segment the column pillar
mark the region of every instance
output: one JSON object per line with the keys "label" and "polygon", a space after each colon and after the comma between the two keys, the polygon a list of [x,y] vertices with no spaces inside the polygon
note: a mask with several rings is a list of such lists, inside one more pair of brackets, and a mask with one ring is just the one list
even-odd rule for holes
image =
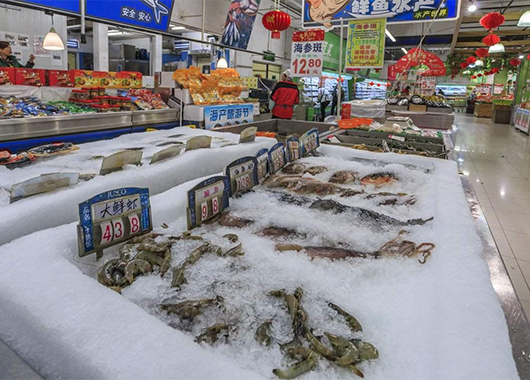
{"label": "column pillar", "polygon": [[162,35],[153,35],[150,40],[150,73],[152,76],[156,72],[162,71]]}
{"label": "column pillar", "polygon": [[108,26],[104,24],[97,23],[93,23],[93,40],[94,62],[94,70],[99,71],[109,71],[109,51],[108,30]]}

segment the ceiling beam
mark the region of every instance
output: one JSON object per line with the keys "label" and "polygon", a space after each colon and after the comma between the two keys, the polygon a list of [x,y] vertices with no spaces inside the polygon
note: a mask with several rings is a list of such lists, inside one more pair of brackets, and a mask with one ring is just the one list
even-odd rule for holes
{"label": "ceiling beam", "polygon": [[[464,16],[462,22],[465,23],[472,23],[479,22],[479,20],[485,15],[474,15],[470,16]],[[519,19],[524,12],[518,12],[514,13],[508,13],[504,14],[506,21],[510,21],[519,20]]]}
{"label": "ceiling beam", "polygon": [[[455,23],[454,32],[452,40],[450,49],[449,54],[452,54],[456,46],[456,45],[458,38],[459,33],[457,32],[460,30],[463,17],[459,17]],[[466,6],[467,9],[468,3],[468,2],[463,0],[460,4],[460,14],[462,15]]]}
{"label": "ceiling beam", "polygon": [[[456,44],[456,48],[473,47],[485,47],[485,45],[481,42],[457,42]],[[530,40],[525,40],[521,41],[501,41],[501,43],[505,46],[530,46]]]}
{"label": "ceiling beam", "polygon": [[[521,29],[500,29],[494,32],[497,36],[523,36],[527,35],[530,36],[530,29],[525,30]],[[488,35],[488,33],[484,28],[483,31],[461,31],[458,35],[458,37],[484,37]]]}

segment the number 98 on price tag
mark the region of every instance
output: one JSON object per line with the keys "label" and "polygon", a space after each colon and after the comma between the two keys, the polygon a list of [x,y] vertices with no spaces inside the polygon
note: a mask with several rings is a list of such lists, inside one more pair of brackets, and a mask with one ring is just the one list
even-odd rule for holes
{"label": "number 98 on price tag", "polygon": [[188,191],[188,204],[187,208],[188,230],[192,229],[199,226],[204,222],[222,213],[229,205],[229,189],[230,187],[227,176],[214,176],[200,183]]}

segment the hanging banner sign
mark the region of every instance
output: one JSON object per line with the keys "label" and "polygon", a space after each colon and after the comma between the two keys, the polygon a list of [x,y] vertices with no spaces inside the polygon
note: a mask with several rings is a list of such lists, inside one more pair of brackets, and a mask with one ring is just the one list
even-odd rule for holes
{"label": "hanging banner sign", "polygon": [[228,176],[214,176],[203,181],[187,192],[188,203],[187,208],[187,224],[188,230],[198,227],[204,222],[223,212],[229,205],[229,198],[230,186]]}
{"label": "hanging banner sign", "polygon": [[[394,23],[404,23],[436,21],[445,21],[458,19],[460,15],[460,0],[336,0],[332,1],[312,0],[303,1],[304,12],[303,27],[316,27],[322,25],[328,28],[339,25],[342,18],[344,21],[375,18],[387,18],[389,24]],[[440,7],[441,2],[444,2],[444,6]]]}
{"label": "hanging banner sign", "polygon": [[353,69],[382,68],[384,64],[385,36],[386,19],[371,19],[369,20],[362,20],[350,21],[348,27],[348,42],[346,52],[346,69]]}
{"label": "hanging banner sign", "polygon": [[223,45],[243,49],[247,49],[254,24],[260,3],[261,0],[246,1],[236,0],[231,0],[230,5],[225,23],[221,42]]}
{"label": "hanging banner sign", "polygon": [[204,107],[205,129],[210,129],[216,127],[228,126],[253,122],[254,121],[253,108],[253,104],[241,104],[237,105],[230,105],[210,106]]}
{"label": "hanging banner sign", "polygon": [[322,70],[324,58],[324,44],[325,32],[322,30],[311,30],[303,32],[293,32],[293,38],[291,60],[291,77],[318,77],[322,76]]}
{"label": "hanging banner sign", "polygon": [[173,8],[173,0],[86,0],[86,16],[118,23],[140,27],[143,29],[147,29],[159,31],[167,31],[171,17]]}
{"label": "hanging banner sign", "polygon": [[398,62],[394,65],[396,73],[400,75],[399,79],[403,80],[406,73],[412,68],[422,65],[428,66],[428,70],[421,73],[424,76],[445,76],[446,72],[445,64],[437,55],[417,48],[413,48],[408,51],[408,53],[398,60]]}
{"label": "hanging banner sign", "polygon": [[98,251],[98,259],[101,255],[103,249],[125,241],[135,236],[144,234],[152,230],[152,223],[149,196],[149,190],[145,188],[121,188],[102,193],[84,202],[79,205],[78,243],[80,258]]}

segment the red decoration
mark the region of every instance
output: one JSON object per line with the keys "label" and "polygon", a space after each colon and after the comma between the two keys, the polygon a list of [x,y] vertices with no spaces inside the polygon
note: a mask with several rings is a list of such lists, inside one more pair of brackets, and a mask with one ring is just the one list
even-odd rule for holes
{"label": "red decoration", "polygon": [[500,42],[501,38],[494,34],[489,34],[489,35],[483,38],[482,41],[486,46],[492,46]]}
{"label": "red decoration", "polygon": [[488,30],[499,27],[500,26],[505,23],[505,17],[501,14],[497,12],[491,12],[484,16],[480,19],[480,24],[487,30]]}
{"label": "red decoration", "polygon": [[434,54],[417,48],[413,48],[408,51],[408,53],[398,60],[399,61],[395,64],[397,73],[402,73],[406,72],[409,68],[417,66],[423,64],[430,68],[421,75],[425,76],[442,76],[446,75],[446,70],[444,62],[440,58]]}
{"label": "red decoration", "polygon": [[476,56],[482,58],[487,57],[489,53],[487,48],[480,48],[476,50],[475,53]]}
{"label": "red decoration", "polygon": [[484,75],[480,73],[476,75],[478,76],[476,77],[480,77],[479,78],[483,76]]}
{"label": "red decoration", "polygon": [[391,83],[386,83],[386,87],[391,87]]}
{"label": "red decoration", "polygon": [[380,87],[382,85],[379,83],[377,83],[377,87]]}
{"label": "red decoration", "polygon": [[475,79],[478,77],[476,75],[472,75],[471,78],[471,79]]}
{"label": "red decoration", "polygon": [[499,68],[495,67],[496,68],[492,68],[491,71],[493,73],[497,73],[501,70]]}
{"label": "red decoration", "polygon": [[280,32],[285,30],[289,27],[291,23],[291,19],[290,15],[285,12],[278,10],[273,10],[263,15],[262,22],[266,29],[272,32],[271,37],[274,39],[280,39]]}
{"label": "red decoration", "polygon": [[528,60],[530,60],[530,53],[527,57]]}
{"label": "red decoration", "polygon": [[466,69],[468,67],[468,63],[467,62],[464,62],[460,63],[461,70],[462,69]]}
{"label": "red decoration", "polygon": [[469,65],[474,64],[476,62],[476,58],[473,56],[471,56],[467,58],[466,61],[468,64]]}
{"label": "red decoration", "polygon": [[372,86],[374,85],[374,82],[369,82],[369,85]]}
{"label": "red decoration", "polygon": [[515,59],[511,59],[509,62],[511,66],[516,67],[520,65],[521,63],[522,62],[518,59],[514,58]]}

